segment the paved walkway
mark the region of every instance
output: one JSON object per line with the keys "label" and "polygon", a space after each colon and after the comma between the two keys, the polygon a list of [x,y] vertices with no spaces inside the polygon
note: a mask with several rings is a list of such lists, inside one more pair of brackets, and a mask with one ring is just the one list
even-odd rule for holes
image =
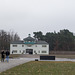
{"label": "paved walkway", "polygon": [[30,61],[34,61],[36,59],[34,58],[18,58],[14,59],[9,59],[9,63],[5,62],[1,62],[0,60],[0,72],[2,72],[6,70],[16,66]]}
{"label": "paved walkway", "polygon": [[[0,62],[0,72],[2,72],[6,70],[16,66],[30,61],[35,61],[33,60],[38,59],[40,62],[39,58],[16,58],[14,59],[9,59],[9,63],[5,62]],[[54,60],[43,60],[44,61],[70,61],[75,62],[75,59],[71,59],[63,58],[57,58]],[[42,61],[42,60],[41,60],[41,61]]]}

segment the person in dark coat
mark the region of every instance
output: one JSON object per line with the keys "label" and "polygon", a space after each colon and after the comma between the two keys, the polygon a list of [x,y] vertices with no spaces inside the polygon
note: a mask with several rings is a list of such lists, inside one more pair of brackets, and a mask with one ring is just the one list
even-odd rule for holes
{"label": "person in dark coat", "polygon": [[10,53],[7,49],[6,54],[6,61],[9,62],[9,57]]}
{"label": "person in dark coat", "polygon": [[1,53],[1,62],[4,62],[5,55],[4,54],[4,50],[2,50]]}

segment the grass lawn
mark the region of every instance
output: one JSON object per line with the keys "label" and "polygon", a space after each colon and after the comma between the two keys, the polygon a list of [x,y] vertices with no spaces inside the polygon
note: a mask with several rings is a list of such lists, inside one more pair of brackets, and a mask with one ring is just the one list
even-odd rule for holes
{"label": "grass lawn", "polygon": [[[20,57],[20,54],[11,54],[10,53],[9,58],[13,58]],[[1,55],[0,53],[0,57],[1,59]]]}
{"label": "grass lawn", "polygon": [[9,58],[13,58],[20,57],[20,54],[11,54],[10,53]]}
{"label": "grass lawn", "polygon": [[18,66],[10,69],[4,72],[0,73],[0,75],[75,75],[75,62],[65,62],[59,61],[61,62],[55,61],[32,61],[27,63],[26,63]]}

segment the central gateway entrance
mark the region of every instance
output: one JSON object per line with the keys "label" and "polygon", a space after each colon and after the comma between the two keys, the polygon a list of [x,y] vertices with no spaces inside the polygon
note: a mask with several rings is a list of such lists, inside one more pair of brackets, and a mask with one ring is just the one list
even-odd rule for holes
{"label": "central gateway entrance", "polygon": [[26,53],[31,54],[33,54],[33,49],[26,49]]}

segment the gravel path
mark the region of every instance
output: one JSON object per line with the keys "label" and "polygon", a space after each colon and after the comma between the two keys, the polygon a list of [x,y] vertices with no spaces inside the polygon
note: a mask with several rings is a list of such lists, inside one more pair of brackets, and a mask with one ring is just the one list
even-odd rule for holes
{"label": "gravel path", "polygon": [[17,58],[15,59],[9,59],[9,60],[8,64],[7,62],[1,62],[0,60],[0,72],[2,72],[6,70],[16,66],[30,61],[34,61],[36,59],[34,58]]}

